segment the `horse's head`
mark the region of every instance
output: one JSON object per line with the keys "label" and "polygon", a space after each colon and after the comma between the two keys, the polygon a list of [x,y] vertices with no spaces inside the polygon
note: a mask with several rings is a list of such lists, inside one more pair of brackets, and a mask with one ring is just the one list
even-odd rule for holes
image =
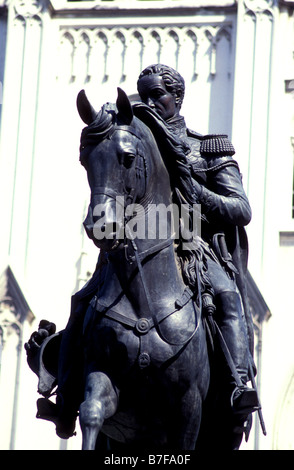
{"label": "horse's head", "polygon": [[[152,134],[147,127],[137,118],[133,114],[132,107],[127,96],[122,90],[118,89],[118,95],[116,105],[108,103],[97,113],[88,101],[84,91],[80,92],[77,99],[77,105],[80,116],[88,126],[82,131],[80,155],[81,162],[86,169],[91,192],[91,201],[87,217],[84,223],[88,235],[98,247],[108,251],[118,247],[124,239],[126,216],[130,216],[128,208],[136,203],[144,203],[147,191],[152,191],[151,176],[162,161],[156,144]],[[167,174],[165,167],[161,163],[162,171]]]}

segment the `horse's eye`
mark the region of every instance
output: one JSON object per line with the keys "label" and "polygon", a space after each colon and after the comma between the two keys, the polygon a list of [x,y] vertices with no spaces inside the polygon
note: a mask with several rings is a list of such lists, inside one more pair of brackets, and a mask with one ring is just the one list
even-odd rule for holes
{"label": "horse's eye", "polygon": [[130,168],[135,159],[135,154],[131,153],[125,153],[124,156],[124,163],[125,167]]}

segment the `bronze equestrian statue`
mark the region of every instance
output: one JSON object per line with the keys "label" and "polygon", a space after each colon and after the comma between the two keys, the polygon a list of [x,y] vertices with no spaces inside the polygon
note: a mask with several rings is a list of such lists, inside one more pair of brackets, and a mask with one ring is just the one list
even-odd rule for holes
{"label": "bronze equestrian statue", "polygon": [[[253,377],[253,328],[246,295],[247,240],[244,228],[250,221],[251,209],[243,188],[233,146],[225,135],[202,136],[187,128],[180,112],[185,90],[184,79],[172,68],[157,63],[145,69],[138,78],[138,90],[142,102],[131,104],[123,91],[119,90],[116,106],[107,103],[97,114],[82,91],[78,97],[78,110],[87,127],[82,131],[80,159],[87,172],[91,193],[89,212],[84,224],[88,235],[100,250],[96,271],[86,286],[73,296],[70,319],[64,331],[55,334],[54,325],[44,320],[26,345],[29,365],[40,376],[39,391],[44,397],[38,400],[38,417],[54,421],[59,437],[67,438],[73,435],[78,411],[83,435],[83,449],[120,449],[121,445],[137,448],[211,449],[239,449],[244,433],[248,439],[252,411],[261,410],[256,390],[246,385]],[[190,220],[198,216],[194,209],[201,204],[201,237],[188,231],[188,240],[181,220],[166,221],[167,236],[161,240],[158,228],[140,238],[132,230],[135,226],[148,227],[146,217],[150,216],[150,207],[188,206]],[[47,398],[56,392],[56,404]]]}

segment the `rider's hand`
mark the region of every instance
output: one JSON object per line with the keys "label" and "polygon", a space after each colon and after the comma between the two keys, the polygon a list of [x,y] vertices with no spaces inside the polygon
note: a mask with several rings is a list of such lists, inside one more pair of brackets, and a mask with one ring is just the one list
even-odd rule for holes
{"label": "rider's hand", "polygon": [[33,352],[34,350],[38,350],[44,341],[48,336],[50,336],[55,333],[56,329],[56,327],[54,323],[49,322],[45,320],[42,320],[39,325],[38,330],[38,331],[33,332],[29,340],[24,346],[26,351],[29,352],[27,351]]}

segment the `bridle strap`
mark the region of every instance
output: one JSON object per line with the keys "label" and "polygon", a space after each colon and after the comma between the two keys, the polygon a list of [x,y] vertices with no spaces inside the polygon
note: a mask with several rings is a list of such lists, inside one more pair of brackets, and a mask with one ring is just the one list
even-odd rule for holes
{"label": "bridle strap", "polygon": [[125,196],[118,196],[118,195],[115,191],[110,188],[104,187],[98,187],[91,191],[91,196],[100,195],[105,195],[111,198],[111,199],[115,199],[118,204],[123,205],[120,200],[120,198],[122,198]]}
{"label": "bridle strap", "polygon": [[[196,307],[193,301],[193,306],[195,314],[195,326],[194,330],[190,336],[184,341],[177,342],[171,341],[167,339],[160,329],[159,322],[157,316],[153,312],[152,304],[152,300],[148,289],[146,283],[142,265],[138,250],[134,240],[131,240],[135,255],[135,257],[140,275],[143,288],[148,307],[149,313],[153,323],[158,332],[163,340],[167,343],[173,346],[183,346],[187,344],[195,335],[199,325],[199,319],[197,318],[197,314]],[[190,301],[194,294],[191,291],[191,296],[189,299]],[[179,310],[177,308],[175,311]],[[173,313],[175,312],[170,312]]]}
{"label": "bridle strap", "polygon": [[132,246],[134,250],[135,254],[132,256],[128,256],[128,260],[132,262],[136,260],[137,262],[137,259],[136,254],[137,254],[141,262],[146,258],[158,252],[163,250],[165,248],[169,247],[174,241],[174,236],[171,237],[159,243],[148,249],[141,252],[138,252],[137,246],[135,250],[135,246],[134,240],[131,240]]}
{"label": "bridle strap", "polygon": [[141,138],[135,130],[131,127],[127,125],[118,125],[113,128],[113,133],[118,130],[119,130],[131,133],[133,135],[139,139],[140,141],[141,139]]}

